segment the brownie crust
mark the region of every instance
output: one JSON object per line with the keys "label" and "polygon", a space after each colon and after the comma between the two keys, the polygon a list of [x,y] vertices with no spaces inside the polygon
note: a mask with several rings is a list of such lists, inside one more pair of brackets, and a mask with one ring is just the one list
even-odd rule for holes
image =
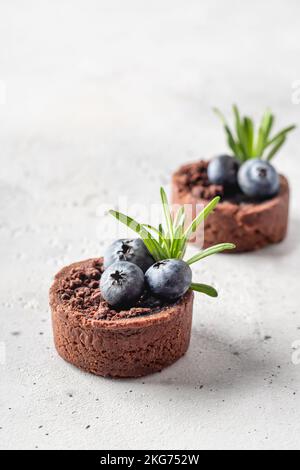
{"label": "brownie crust", "polygon": [[172,204],[190,205],[195,216],[196,206],[200,204],[204,206],[216,195],[221,195],[221,201],[207,220],[204,227],[204,239],[199,237],[199,246],[206,248],[215,244],[227,242],[235,244],[237,248],[232,252],[244,252],[258,250],[268,245],[281,242],[286,237],[288,225],[289,201],[289,187],[288,180],[280,174],[280,192],[275,198],[260,202],[247,200],[240,195],[236,197],[227,197],[224,193],[222,186],[210,185],[207,180],[206,170],[208,162],[201,161],[182,166],[172,177]]}
{"label": "brownie crust", "polygon": [[87,312],[64,300],[64,289],[65,283],[77,270],[81,273],[102,265],[102,259],[89,259],[63,268],[56,276],[50,291],[50,303],[55,346],[60,356],[67,361],[83,370],[98,375],[108,377],[138,377],[159,371],[178,360],[187,351],[190,340],[194,292],[189,291],[177,302],[169,306],[164,306],[144,315],[133,313],[123,318],[112,316],[104,320],[100,318],[97,312],[100,304],[94,306],[94,313],[90,308]]}

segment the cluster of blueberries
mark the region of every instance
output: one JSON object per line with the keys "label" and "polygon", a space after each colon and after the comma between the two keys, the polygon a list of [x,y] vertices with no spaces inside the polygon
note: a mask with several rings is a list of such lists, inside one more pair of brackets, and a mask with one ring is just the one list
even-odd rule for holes
{"label": "cluster of blueberries", "polygon": [[156,262],[147,249],[142,239],[131,239],[133,240],[122,239],[115,241],[107,250],[104,256],[104,271],[101,277],[100,283],[100,287],[103,298],[113,307],[127,307],[134,306],[136,302],[142,295],[146,289],[154,296],[166,301],[174,301],[184,295],[190,287],[192,280],[192,272],[190,266],[182,260],[178,259],[168,259]]}
{"label": "cluster of blueberries", "polygon": [[242,164],[237,158],[226,155],[222,155],[215,158],[209,163],[208,170],[208,176],[210,183],[215,184],[222,185],[226,188],[239,188],[246,196],[257,199],[267,199],[278,194],[280,187],[280,181],[279,176],[275,168],[267,161],[259,159],[250,159]]}

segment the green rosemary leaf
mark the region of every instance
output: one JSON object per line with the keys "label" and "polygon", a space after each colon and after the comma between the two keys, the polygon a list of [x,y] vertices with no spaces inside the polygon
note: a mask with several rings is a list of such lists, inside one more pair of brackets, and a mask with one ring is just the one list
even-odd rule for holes
{"label": "green rosemary leaf", "polygon": [[233,152],[233,154],[243,161],[244,161],[244,156],[243,151],[240,145],[236,142],[232,133],[229,127],[227,126],[225,126],[225,131],[227,135],[227,141],[229,146]]}
{"label": "green rosemary leaf", "polygon": [[140,224],[147,229],[152,230],[156,235],[160,236],[160,231],[151,225],[149,224]]}
{"label": "green rosemary leaf", "polygon": [[[139,233],[143,231],[143,229],[142,225],[129,216],[126,215],[118,211],[113,210],[109,210],[109,214],[116,218],[116,219],[133,230]],[[149,235],[149,239],[151,237],[150,233]],[[144,232],[148,233],[145,229]]]}
{"label": "green rosemary leaf", "polygon": [[198,227],[214,209],[219,202],[221,197],[217,196],[204,208],[192,222],[186,231],[184,235],[184,240],[189,240],[192,234],[196,231]]}
{"label": "green rosemary leaf", "polygon": [[247,151],[248,157],[253,157],[254,139],[254,124],[252,120],[248,117],[246,116],[244,119],[244,128],[246,136],[247,144]]}
{"label": "green rosemary leaf", "polygon": [[184,225],[181,224],[180,226],[179,224],[175,231],[174,238],[172,245],[172,249],[171,253],[172,257],[181,259],[181,257],[180,253],[182,253],[182,246],[181,248],[184,232]]}
{"label": "green rosemary leaf", "polygon": [[163,260],[168,258],[169,257],[169,253],[167,247],[168,246],[165,246],[163,242],[162,246],[157,240],[153,239],[152,238],[152,242],[154,245],[158,254],[159,254],[159,260]]}
{"label": "green rosemary leaf", "polygon": [[225,116],[223,114],[218,108],[214,107],[213,110],[213,111],[220,119],[223,124],[223,125],[228,127],[227,124],[227,122]]}
{"label": "green rosemary leaf", "polygon": [[286,137],[284,134],[276,138],[278,139],[274,141],[274,145],[272,149],[268,154],[266,158],[267,161],[270,161],[279,150],[285,142],[286,141]]}
{"label": "green rosemary leaf", "polygon": [[[161,223],[159,226],[160,227],[159,229],[157,229],[151,225],[147,224],[142,224],[142,226],[151,230],[158,236],[158,246],[162,249],[164,253],[163,254],[160,250],[160,257],[164,259],[169,258],[170,256],[169,248],[163,235],[163,231],[160,231],[160,229],[162,229]],[[157,244],[154,241],[155,245]]]}
{"label": "green rosemary leaf", "polygon": [[244,126],[244,122],[241,119],[239,111],[236,105],[233,105],[233,111],[235,118],[235,125],[236,131],[241,149],[242,149],[243,156],[245,160],[249,157],[248,152],[248,140],[246,131]]}
{"label": "green rosemary leaf", "polygon": [[255,157],[258,158],[262,157],[267,141],[275,120],[274,115],[268,110],[266,110],[262,118],[258,134],[257,141],[254,154]]}
{"label": "green rosemary leaf", "polygon": [[159,224],[158,233],[159,231],[159,243],[163,248],[165,252],[165,257],[164,259],[170,258],[171,257],[170,248],[170,240],[166,238],[166,237],[162,224]]}
{"label": "green rosemary leaf", "polygon": [[257,140],[254,153],[256,158],[260,158],[262,156],[264,148],[265,135],[264,130],[262,127],[259,128]]}
{"label": "green rosemary leaf", "polygon": [[236,127],[240,126],[241,124],[241,120],[239,110],[237,106],[237,105],[234,104],[232,107],[235,118],[236,123]]}
{"label": "green rosemary leaf", "polygon": [[175,231],[174,236],[174,240],[176,240],[180,241],[182,238],[184,231],[184,225],[182,224],[180,225],[178,225]]}
{"label": "green rosemary leaf", "polygon": [[224,244],[219,244],[206,249],[190,258],[187,262],[190,265],[203,259],[214,254],[222,252],[226,250],[231,250],[235,248],[235,245],[230,243],[222,243]]}
{"label": "green rosemary leaf", "polygon": [[246,161],[244,156],[242,147],[239,142],[236,142],[236,152],[234,153],[235,157],[236,157],[242,162]]}
{"label": "green rosemary leaf", "polygon": [[174,226],[175,230],[180,226],[184,225],[185,217],[185,207],[183,206],[181,206],[178,211],[175,218],[174,222]]}
{"label": "green rosemary leaf", "polygon": [[165,192],[163,188],[161,186],[160,192],[162,203],[166,221],[167,226],[168,230],[168,234],[172,241],[174,234],[173,222],[167,197]]}
{"label": "green rosemary leaf", "polygon": [[162,224],[160,222],[159,227],[160,228],[158,228],[160,233],[163,238],[164,236],[164,232]]}
{"label": "green rosemary leaf", "polygon": [[265,148],[269,147],[271,145],[276,142],[277,142],[280,137],[285,136],[290,132],[296,128],[296,125],[292,125],[284,129],[277,134],[270,140],[267,142]]}
{"label": "green rosemary leaf", "polygon": [[188,241],[185,237],[186,236],[183,236],[178,245],[177,250],[177,258],[179,259],[183,259],[185,255]]}
{"label": "green rosemary leaf", "polygon": [[222,113],[218,108],[213,108],[214,113],[219,117],[224,127],[227,138],[227,142],[234,155],[240,159],[242,161],[244,161],[243,151],[242,153],[241,147],[238,142],[236,142],[232,132],[227,122],[225,117]]}
{"label": "green rosemary leaf", "polygon": [[159,224],[158,230],[159,232],[159,242],[162,244],[164,240],[164,233],[162,224]]}
{"label": "green rosemary leaf", "polygon": [[154,258],[157,261],[164,258],[164,252],[161,248],[158,243],[151,235],[143,226],[143,225],[139,223],[132,218],[117,211],[111,210],[110,209],[109,214],[115,217],[119,221],[140,235],[144,242],[148,250]]}
{"label": "green rosemary leaf", "polygon": [[263,127],[264,125],[265,143],[266,143],[269,137],[271,131],[274,124],[275,118],[273,114],[268,110],[265,113],[264,122]]}
{"label": "green rosemary leaf", "polygon": [[218,293],[217,293],[216,289],[211,286],[205,284],[193,283],[192,283],[190,287],[192,290],[203,293],[211,297],[218,297]]}

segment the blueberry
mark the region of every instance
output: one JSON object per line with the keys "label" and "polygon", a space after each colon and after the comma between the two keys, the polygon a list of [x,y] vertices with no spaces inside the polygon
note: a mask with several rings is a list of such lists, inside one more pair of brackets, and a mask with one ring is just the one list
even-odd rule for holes
{"label": "blueberry", "polygon": [[247,196],[260,199],[266,199],[275,196],[279,192],[280,186],[280,182],[278,174],[274,167],[268,162],[257,159],[252,159],[245,162],[241,167],[238,173],[238,182],[241,189]]}
{"label": "blueberry", "polygon": [[147,249],[142,239],[136,238],[138,239],[120,239],[114,242],[106,251],[104,258],[104,268],[108,267],[112,264],[118,261],[127,261],[135,264],[141,268],[145,272],[155,261]]}
{"label": "blueberry", "polygon": [[237,174],[239,169],[240,163],[236,158],[226,155],[220,155],[222,156],[215,157],[209,164],[207,169],[209,181],[212,184],[222,185],[225,187],[229,187],[236,186],[237,182]]}
{"label": "blueberry", "polygon": [[100,287],[103,298],[113,307],[128,307],[133,305],[137,301],[144,291],[144,273],[138,266],[132,263],[124,261],[120,261],[113,264],[107,268],[101,276]]}
{"label": "blueberry", "polygon": [[185,294],[185,293],[190,287],[192,279],[192,272],[190,266],[184,261],[177,259],[168,259],[158,262],[149,268],[145,275],[146,284],[152,294],[158,297],[168,300],[175,300]]}

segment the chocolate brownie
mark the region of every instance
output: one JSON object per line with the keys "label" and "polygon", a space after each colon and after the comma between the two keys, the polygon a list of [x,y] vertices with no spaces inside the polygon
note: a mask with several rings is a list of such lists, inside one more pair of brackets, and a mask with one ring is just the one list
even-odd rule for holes
{"label": "chocolate brownie", "polygon": [[218,243],[229,242],[234,243],[237,248],[232,252],[240,252],[257,250],[267,245],[280,242],[285,238],[287,232],[289,205],[289,188],[288,181],[284,176],[280,176],[280,192],[276,197],[263,201],[249,199],[236,188],[234,191],[226,192],[223,186],[209,183],[207,175],[208,161],[200,160],[200,161],[184,165],[172,176],[172,204],[191,205],[194,213],[198,204],[206,205],[214,196],[221,196],[221,201],[206,222],[204,230],[204,248],[211,246]]}
{"label": "chocolate brownie", "polygon": [[56,276],[50,291],[50,299],[55,345],[58,352],[64,359],[80,368],[98,375],[117,377],[136,377],[159,371],[174,362],[185,353],[189,345],[192,316],[193,292],[189,291],[175,303],[169,304],[154,298],[145,292],[135,307],[127,310],[121,310],[111,309],[102,296],[99,286],[99,281],[103,271],[102,258],[75,263],[62,269]]}

